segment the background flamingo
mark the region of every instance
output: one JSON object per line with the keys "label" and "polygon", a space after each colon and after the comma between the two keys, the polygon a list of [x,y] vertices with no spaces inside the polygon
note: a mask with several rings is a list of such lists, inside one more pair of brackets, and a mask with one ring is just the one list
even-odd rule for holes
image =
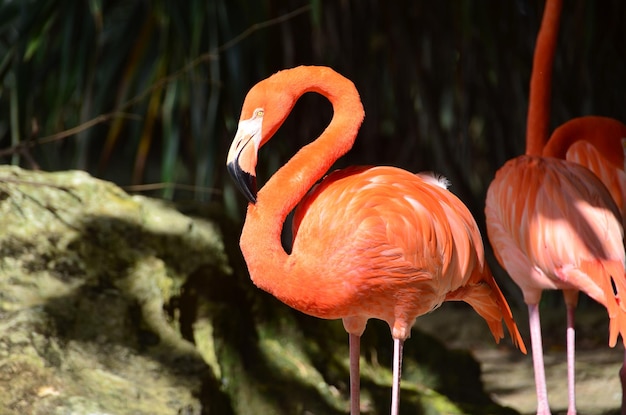
{"label": "background flamingo", "polygon": [[[486,213],[488,235],[498,260],[520,287],[528,307],[538,407],[538,414],[550,414],[545,381],[538,303],[543,289],[563,289],[567,310],[568,414],[575,414],[574,369],[574,314],[579,290],[583,291],[607,308],[611,322],[609,344],[614,347],[619,332],[624,337],[626,326],[625,312],[614,292],[613,286],[623,296],[625,292],[623,234],[620,213],[610,194],[599,179],[588,170],[576,164],[542,155],[548,134],[551,71],[562,4],[561,0],[549,0],[546,5],[534,57],[528,117],[526,155],[510,160],[497,173],[487,192]],[[555,154],[565,142],[555,140],[551,151]]]}
{"label": "background flamingo", "polygon": [[[389,324],[394,341],[392,415],[398,412],[402,346],[416,317],[437,308],[444,301],[462,300],[470,304],[486,321],[496,341],[503,337],[502,320],[506,324],[514,343],[526,352],[507,303],[484,262],[483,247],[478,228],[470,213],[460,200],[445,189],[446,180],[427,175],[415,175],[401,169],[390,167],[353,167],[332,173],[316,186],[312,187],[337,159],[351,148],[364,115],[358,92],[352,82],[326,67],[301,67],[279,72],[254,86],[245,98],[238,130],[229,152],[227,163],[229,170],[250,202],[240,243],[253,282],[293,308],[320,318],[342,319],[350,341],[351,414],[359,414],[359,340],[369,318],[380,318]],[[279,128],[300,96],[311,91],[325,95],[333,105],[334,115],[331,122],[319,138],[303,148],[286,164],[275,173],[257,195],[255,173],[258,150]],[[287,215],[300,202],[295,214],[292,252],[288,255],[281,244],[280,234]]]}
{"label": "background flamingo", "polygon": [[[624,170],[624,140],[626,140],[626,125],[612,118],[596,116],[586,116],[569,120],[554,131],[544,149],[544,155],[549,156],[563,158],[585,166],[598,176],[610,192],[621,213],[622,225],[626,224],[626,203],[626,174]],[[626,415],[626,349],[625,351],[623,363],[619,372],[622,389],[622,403],[621,414]]]}
{"label": "background flamingo", "polygon": [[[583,116],[568,121],[555,129],[543,150],[543,156],[555,157],[578,163],[588,168],[600,179],[610,192],[620,211],[622,220],[622,226],[626,225],[626,174],[624,170],[624,157],[626,137],[626,125],[619,121],[612,118],[599,116]],[[623,363],[619,373],[622,386],[622,415],[626,415],[626,349],[625,351]],[[544,90],[551,90],[551,78],[547,76],[544,80]],[[571,375],[573,378],[573,360],[571,366]],[[552,35],[556,38],[557,34],[553,31]],[[549,114],[549,107],[545,112]]]}

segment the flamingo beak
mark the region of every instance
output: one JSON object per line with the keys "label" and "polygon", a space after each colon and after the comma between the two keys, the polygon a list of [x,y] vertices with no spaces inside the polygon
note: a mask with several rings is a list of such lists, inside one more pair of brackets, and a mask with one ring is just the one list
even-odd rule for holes
{"label": "flamingo beak", "polygon": [[238,130],[232,143],[227,158],[227,168],[229,173],[240,190],[250,203],[256,203],[257,190],[256,175],[256,168],[258,147],[260,142],[261,128],[261,122],[252,119],[240,121]]}
{"label": "flamingo beak", "polygon": [[229,173],[235,182],[240,191],[242,192],[249,202],[255,204],[256,202],[257,187],[256,182],[256,176],[242,170],[237,159],[233,162],[227,163],[227,168]]}

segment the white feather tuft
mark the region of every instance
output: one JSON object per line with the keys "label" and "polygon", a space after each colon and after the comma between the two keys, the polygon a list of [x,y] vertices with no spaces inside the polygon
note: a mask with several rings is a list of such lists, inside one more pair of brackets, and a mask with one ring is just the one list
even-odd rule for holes
{"label": "white feather tuft", "polygon": [[423,173],[418,173],[417,175],[422,178],[426,182],[440,187],[447,190],[451,184],[449,180],[445,176],[431,172],[425,172]]}

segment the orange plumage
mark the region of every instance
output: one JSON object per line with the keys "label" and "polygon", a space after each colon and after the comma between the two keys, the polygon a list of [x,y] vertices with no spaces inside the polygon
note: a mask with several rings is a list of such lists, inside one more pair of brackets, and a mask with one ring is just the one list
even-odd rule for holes
{"label": "orange plumage", "polygon": [[[293,308],[317,317],[342,320],[350,336],[351,384],[351,411],[358,414],[358,340],[369,318],[380,318],[389,324],[394,340],[394,381],[392,397],[392,414],[397,414],[402,342],[408,337],[415,318],[436,308],[444,301],[467,301],[486,320],[496,340],[503,338],[502,320],[506,324],[514,343],[525,349],[507,303],[486,266],[479,230],[470,213],[460,200],[445,189],[444,181],[429,175],[416,175],[394,167],[354,167],[332,173],[315,186],[332,164],[352,146],[363,117],[363,109],[356,89],[350,81],[328,68],[320,67],[299,67],[279,72],[254,86],[248,94],[244,103],[239,128],[228,155],[228,167],[250,202],[240,244],[253,282]],[[334,113],[332,121],[319,138],[303,148],[269,179],[256,195],[255,182],[256,152],[280,126],[300,96],[311,91],[325,95],[333,103]],[[281,230],[288,214],[299,202],[294,221],[293,249],[288,255],[280,243]]]}

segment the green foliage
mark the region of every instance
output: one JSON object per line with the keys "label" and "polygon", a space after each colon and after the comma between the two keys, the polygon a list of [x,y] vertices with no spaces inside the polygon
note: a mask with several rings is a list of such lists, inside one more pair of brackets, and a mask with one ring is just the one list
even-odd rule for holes
{"label": "green foliage", "polygon": [[[220,172],[226,138],[233,126],[238,104],[249,84],[242,77],[241,65],[251,66],[250,60],[244,57],[251,46],[239,44],[235,52],[224,45],[253,24],[266,19],[270,12],[263,4],[232,1],[146,2],[142,1],[78,2],[58,0],[33,1],[4,1],[0,7],[0,70],[2,84],[0,107],[7,116],[0,118],[0,132],[5,156],[10,156],[12,162],[52,170],[79,168],[123,184],[156,181],[197,185],[197,197],[206,199],[207,192],[199,191],[214,185]],[[173,187],[168,187],[162,195],[173,199]]]}

